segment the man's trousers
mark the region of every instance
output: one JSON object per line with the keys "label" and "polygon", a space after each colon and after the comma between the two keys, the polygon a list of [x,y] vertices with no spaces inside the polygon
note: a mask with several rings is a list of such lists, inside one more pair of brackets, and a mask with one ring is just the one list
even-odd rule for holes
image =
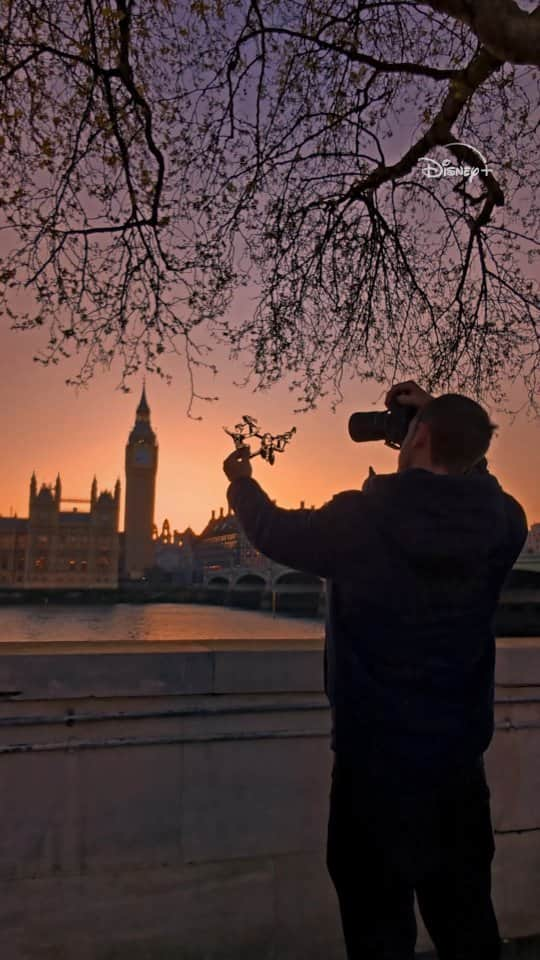
{"label": "man's trousers", "polygon": [[482,761],[434,786],[411,788],[406,782],[376,780],[335,758],[333,768],[328,830],[327,865],[338,896],[348,960],[413,960],[417,932],[414,911],[414,894],[427,929],[442,960],[497,960],[500,956],[500,938],[491,899],[491,867],[494,851],[489,795]]}

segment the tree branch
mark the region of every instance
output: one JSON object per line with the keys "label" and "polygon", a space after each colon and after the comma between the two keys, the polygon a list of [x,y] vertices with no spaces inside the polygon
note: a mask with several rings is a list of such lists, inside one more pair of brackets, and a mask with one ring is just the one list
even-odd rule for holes
{"label": "tree branch", "polygon": [[514,0],[422,0],[423,4],[438,12],[445,13],[470,27],[476,35],[483,47],[498,59],[512,63],[540,66],[540,4],[530,13],[521,9]]}
{"label": "tree branch", "polygon": [[436,80],[450,79],[458,75],[460,71],[456,69],[441,69],[414,62],[391,62],[378,59],[361,52],[354,46],[327,41],[318,36],[313,36],[300,31],[295,31],[288,28],[264,25],[259,29],[250,31],[239,38],[238,46],[254,38],[266,35],[280,35],[287,36],[293,39],[303,40],[318,47],[322,50],[339,54],[351,62],[367,66],[383,73],[398,73],[429,77]]}
{"label": "tree branch", "polygon": [[[362,196],[365,192],[375,190],[383,184],[409,173],[430,148],[449,143],[452,137],[452,127],[463,109],[478,88],[503,64],[486,51],[480,50],[467,67],[450,84],[449,90],[438,113],[434,119],[429,129],[403,156],[398,162],[392,165],[379,167],[366,177],[352,186],[346,194],[339,198],[339,203]],[[504,203],[502,192],[491,174],[480,174],[494,199],[495,206]]]}

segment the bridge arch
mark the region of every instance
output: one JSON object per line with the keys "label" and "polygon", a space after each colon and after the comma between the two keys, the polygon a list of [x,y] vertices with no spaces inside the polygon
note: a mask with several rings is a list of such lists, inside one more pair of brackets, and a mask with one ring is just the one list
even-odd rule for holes
{"label": "bridge arch", "polygon": [[207,582],[209,587],[217,587],[221,588],[229,586],[229,578],[223,575],[217,574],[209,577]]}
{"label": "bridge arch", "polygon": [[235,579],[234,586],[242,589],[249,588],[257,588],[263,590],[266,586],[266,579],[261,574],[249,573],[243,573]]}
{"label": "bridge arch", "polygon": [[273,609],[278,612],[308,616],[317,616],[325,587],[324,580],[316,576],[298,571],[286,571],[276,577],[273,586]]}
{"label": "bridge arch", "polygon": [[233,583],[230,595],[230,601],[232,606],[240,606],[255,609],[260,609],[262,599],[266,589],[266,581],[263,575],[248,571],[239,574]]}

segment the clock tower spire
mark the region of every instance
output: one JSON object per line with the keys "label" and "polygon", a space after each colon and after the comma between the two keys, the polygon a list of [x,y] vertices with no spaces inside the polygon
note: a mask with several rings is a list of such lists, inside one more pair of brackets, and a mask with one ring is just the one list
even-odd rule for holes
{"label": "clock tower spire", "polygon": [[146,396],[145,387],[145,382],[143,382],[143,385],[141,397],[137,410],[137,419],[145,420],[149,422],[150,418],[150,411],[147,400]]}
{"label": "clock tower spire", "polygon": [[126,482],[124,534],[125,546],[124,574],[130,579],[140,579],[153,564],[153,551],[152,532],[154,521],[155,490],[158,455],[158,447],[156,437],[150,422],[150,410],[146,396],[144,383],[141,398],[136,411],[135,423],[129,435],[125,458]]}

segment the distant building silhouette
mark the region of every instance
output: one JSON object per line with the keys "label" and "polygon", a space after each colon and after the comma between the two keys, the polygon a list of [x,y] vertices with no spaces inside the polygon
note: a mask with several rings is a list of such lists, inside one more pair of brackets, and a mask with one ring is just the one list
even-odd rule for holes
{"label": "distant building silhouette", "polygon": [[145,576],[154,565],[154,547],[152,537],[154,523],[155,493],[158,458],[158,448],[156,436],[150,425],[150,412],[144,388],[136,413],[135,424],[129,436],[125,454],[126,488],[123,559],[124,563],[123,573],[127,579],[138,580]]}
{"label": "distant building silhouette", "polygon": [[[189,527],[182,532],[171,529],[168,519],[164,520],[159,534],[154,519],[158,453],[157,437],[150,424],[150,411],[144,386],[125,450],[126,491],[124,532],[119,534],[120,480],[116,482],[114,492],[98,491],[96,477],[92,482],[89,500],[63,499],[61,479],[57,476],[55,484],[42,484],[39,492],[35,472],[30,480],[29,518],[0,517],[0,587],[43,589],[115,589],[120,581],[150,581],[159,585],[178,586],[204,583],[217,571],[252,570],[254,574],[269,575],[272,568],[270,561],[251,546],[234,514],[214,511],[199,536]],[[532,526],[521,556],[540,553],[540,523]],[[66,503],[89,504],[88,510],[62,508]],[[303,500],[299,508],[306,509]]]}
{"label": "distant building silhouette", "polygon": [[[60,475],[54,486],[43,484],[38,492],[35,472],[30,480],[29,519],[0,518],[0,584],[32,589],[41,588],[108,589],[118,587],[118,528],[120,493],[120,484],[118,480],[114,492],[104,491],[98,494],[96,479],[92,482],[90,500],[63,500]],[[75,507],[68,511],[62,510],[62,503],[86,503],[91,506],[87,512]]]}
{"label": "distant building silhouette", "polygon": [[16,517],[0,517],[0,586],[15,586],[23,589],[24,581],[26,561],[26,552],[28,537],[28,520]]}
{"label": "distant building silhouette", "polygon": [[222,507],[218,516],[213,511],[207,524],[195,542],[194,551],[195,569],[203,578],[213,571],[238,567],[249,567],[255,569],[268,569],[269,561],[250,544],[236,518],[230,511],[225,515]]}
{"label": "distant building silhouette", "polygon": [[521,554],[540,554],[540,523],[534,523],[531,527],[525,545]]}
{"label": "distant building silhouette", "polygon": [[176,529],[171,532],[169,522],[166,518],[162,526],[161,535],[154,524],[153,531],[153,551],[154,564],[151,574],[152,580],[160,583],[172,585],[190,585],[193,581],[193,574],[196,567],[194,548],[197,537],[190,527],[181,533]]}

